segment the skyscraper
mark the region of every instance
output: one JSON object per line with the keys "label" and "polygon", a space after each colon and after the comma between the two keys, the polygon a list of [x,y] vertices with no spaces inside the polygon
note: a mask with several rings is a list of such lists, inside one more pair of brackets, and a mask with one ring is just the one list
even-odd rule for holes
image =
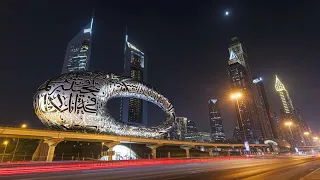
{"label": "skyscraper", "polygon": [[253,82],[247,60],[247,54],[239,39],[235,37],[230,40],[232,41],[229,48],[229,58],[228,65],[229,63],[228,72],[229,76],[231,85],[231,91],[236,92],[242,93],[243,97],[234,102],[237,110],[238,123],[237,124],[234,135],[238,135],[237,131],[239,131],[241,140],[245,140],[247,141],[254,142],[260,139],[263,139],[263,135],[261,131],[261,125],[259,117],[257,113],[257,108],[255,102],[255,97],[253,93]]}
{"label": "skyscraper", "polygon": [[93,18],[92,16],[91,22],[84,27],[84,29],[79,32],[68,44],[64,61],[62,71],[62,73],[65,73],[75,71],[83,71],[88,70],[89,66],[91,52],[92,36],[92,32]]}
{"label": "skyscraper", "polygon": [[263,129],[262,129],[264,136],[264,138],[269,139],[278,138],[276,126],[272,118],[272,115],[270,107],[268,101],[266,92],[264,86],[263,81],[262,77],[253,79],[253,83],[257,94],[257,106],[258,112],[260,115],[261,122]]}
{"label": "skyscraper", "polygon": [[187,134],[194,133],[198,132],[196,124],[193,120],[187,120]]}
{"label": "skyscraper", "polygon": [[274,122],[275,122],[277,134],[278,135],[278,139],[282,139],[283,137],[282,129],[279,117],[277,116],[276,112],[273,112],[272,117]]}
{"label": "skyscraper", "polygon": [[[124,75],[132,78],[140,82],[147,82],[147,76],[146,59],[144,53],[131,43],[128,40],[128,36],[126,33],[125,37],[124,60]],[[123,98],[121,102],[121,118],[123,122],[130,124],[143,125],[147,125],[147,102],[140,99],[134,98]]]}
{"label": "skyscraper", "polygon": [[275,88],[279,95],[282,103],[283,108],[281,111],[282,121],[284,122],[289,121],[293,122],[293,125],[289,125],[289,127],[285,127],[282,129],[287,129],[287,130],[282,132],[286,132],[285,135],[288,141],[291,145],[295,147],[299,145],[305,145],[301,143],[304,139],[303,134],[304,128],[303,128],[305,123],[300,119],[296,113],[291,99],[288,92],[285,87],[282,83],[276,75],[276,77]]}
{"label": "skyscraper", "polygon": [[198,131],[196,125],[196,123],[192,120],[187,120],[186,129],[187,130],[185,135],[184,140],[189,141],[197,141],[197,140],[199,137]]}
{"label": "skyscraper", "polygon": [[293,118],[294,113],[294,109],[291,98],[290,97],[288,92],[285,87],[280,81],[276,75],[275,89],[279,94],[282,104],[285,115],[286,113],[287,118]]}
{"label": "skyscraper", "polygon": [[185,137],[187,132],[187,121],[188,121],[186,117],[176,117],[177,135],[178,133],[179,139],[184,140]]}
{"label": "skyscraper", "polygon": [[217,142],[223,142],[225,139],[225,134],[223,128],[222,119],[219,107],[219,103],[217,99],[210,99],[208,102],[209,114],[210,126],[212,141]]}
{"label": "skyscraper", "polygon": [[300,124],[302,127],[303,132],[311,132],[311,131],[307,123],[301,114],[301,110],[300,108],[296,108],[295,111],[295,113],[298,119]]}

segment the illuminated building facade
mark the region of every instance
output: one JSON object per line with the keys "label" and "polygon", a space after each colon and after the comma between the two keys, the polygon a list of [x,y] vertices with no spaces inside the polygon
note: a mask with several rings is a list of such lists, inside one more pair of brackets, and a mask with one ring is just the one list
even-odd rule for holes
{"label": "illuminated building facade", "polygon": [[275,122],[277,135],[278,137],[276,138],[281,139],[283,138],[283,135],[281,125],[280,120],[277,114],[275,113],[277,112],[273,112],[272,117],[274,124]]}
{"label": "illuminated building facade", "polygon": [[[298,115],[294,107],[291,99],[288,92],[283,84],[279,79],[276,75],[276,77],[275,88],[279,95],[281,100],[283,109],[280,110],[282,121],[284,123],[287,121],[291,121],[293,124],[290,129],[284,125],[280,125],[285,127],[281,128],[283,129],[287,129],[283,131],[284,135],[287,139],[290,144],[294,147],[296,147],[300,145],[306,145],[302,143],[304,139],[303,134],[304,130],[305,122],[300,114],[300,110]],[[287,130],[289,129],[290,131]]]}
{"label": "illuminated building facade", "polygon": [[210,99],[208,102],[209,116],[211,133],[212,141],[217,142],[221,142],[225,141],[225,134],[223,128],[222,119],[219,107],[219,103],[217,99]]}
{"label": "illuminated building facade", "polygon": [[276,75],[276,77],[275,88],[277,92],[278,92],[282,103],[283,109],[285,114],[287,114],[288,118],[293,118],[294,110],[293,104],[288,92],[285,87],[278,78]]}
{"label": "illuminated building facade", "polygon": [[[144,53],[135,46],[128,41],[128,34],[125,37],[125,45],[124,52],[125,56],[124,61],[124,75],[130,77],[139,82],[147,82],[147,74],[146,59]],[[120,113],[122,121],[128,124],[147,125],[147,102],[140,99],[134,98],[123,98],[121,101],[121,106]]]}
{"label": "illuminated building facade", "polygon": [[269,139],[278,138],[276,127],[276,126],[272,118],[272,115],[270,107],[268,101],[266,92],[264,87],[263,80],[261,77],[259,78],[254,78],[253,81],[254,86],[256,91],[257,97],[257,103],[258,114],[259,112],[262,128],[262,132],[265,139]]}
{"label": "illuminated building facade", "polygon": [[301,114],[301,110],[300,108],[296,108],[295,111],[296,116],[298,119],[302,128],[303,132],[311,132],[311,131],[307,123]]}
{"label": "illuminated building facade", "polygon": [[[82,72],[70,72],[51,79],[42,84],[38,89],[33,101],[34,109],[36,114],[43,124],[50,128],[65,130],[74,130],[88,132],[92,131],[113,134],[123,136],[132,136],[150,138],[160,138],[166,133],[170,131],[175,120],[175,114],[173,105],[165,97],[148,86],[131,78],[110,73],[102,72],[80,71]],[[132,97],[144,100],[153,103],[162,109],[166,115],[166,120],[160,125],[152,127],[148,127],[136,125],[129,125],[114,119],[109,113],[106,105],[111,98]]]}
{"label": "illuminated building facade", "polygon": [[260,139],[263,139],[263,135],[261,131],[261,125],[257,110],[255,98],[256,98],[253,93],[253,82],[250,71],[247,61],[247,54],[239,39],[235,37],[230,40],[232,41],[229,48],[229,58],[228,65],[229,63],[228,71],[231,87],[231,92],[240,92],[243,96],[238,99],[238,103],[234,99],[235,106],[237,110],[236,112],[238,117],[237,126],[234,131],[234,135],[240,134],[240,140],[245,141],[255,142]]}
{"label": "illuminated building facade", "polygon": [[93,18],[92,18],[90,23],[73,38],[68,44],[64,61],[62,70],[62,74],[75,71],[84,71],[88,70],[89,66],[91,52],[92,36],[92,32]]}

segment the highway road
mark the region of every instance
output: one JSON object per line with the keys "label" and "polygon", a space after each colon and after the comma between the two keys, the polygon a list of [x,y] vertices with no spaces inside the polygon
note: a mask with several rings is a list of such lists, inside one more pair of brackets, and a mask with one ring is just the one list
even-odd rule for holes
{"label": "highway road", "polygon": [[145,166],[121,168],[109,169],[82,170],[76,171],[58,172],[31,174],[9,176],[0,176],[0,179],[9,179],[40,180],[44,179],[49,180],[78,180],[82,179],[97,180],[115,180],[119,179],[134,180],[150,179],[155,180],[159,179],[164,180],[204,180],[221,179],[225,180],[232,179],[255,180],[311,180],[320,179],[320,157],[279,157],[275,158],[260,158],[240,160],[229,160],[213,162],[167,165]]}

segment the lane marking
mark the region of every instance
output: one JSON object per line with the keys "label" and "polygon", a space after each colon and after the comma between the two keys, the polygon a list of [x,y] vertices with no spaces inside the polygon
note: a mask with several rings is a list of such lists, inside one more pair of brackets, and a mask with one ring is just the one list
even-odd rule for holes
{"label": "lane marking", "polygon": [[317,168],[317,169],[308,174],[300,179],[301,180],[303,180],[307,177],[319,170],[320,168]]}

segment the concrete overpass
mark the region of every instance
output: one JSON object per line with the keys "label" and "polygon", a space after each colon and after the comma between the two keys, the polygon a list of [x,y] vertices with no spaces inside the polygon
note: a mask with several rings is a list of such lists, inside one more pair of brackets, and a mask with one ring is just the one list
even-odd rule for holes
{"label": "concrete overpass", "polygon": [[[186,151],[186,156],[190,158],[189,153],[190,148],[197,146],[204,146],[208,148],[224,147],[235,148],[240,148],[244,147],[244,144],[230,144],[216,143],[194,142],[173,140],[159,139],[139,138],[135,137],[121,136],[100,134],[77,132],[73,132],[50,130],[29,129],[25,128],[0,127],[0,137],[11,138],[16,138],[39,139],[43,140],[49,147],[47,155],[47,161],[52,161],[53,159],[55,148],[60,142],[65,141],[78,141],[97,142],[101,142],[105,146],[109,147],[110,152],[108,152],[109,160],[112,155],[112,148],[116,145],[122,143],[127,143],[129,142],[142,144],[146,144],[147,147],[151,148],[152,152],[153,158],[156,158],[156,148],[164,145],[179,146]],[[268,145],[262,144],[250,144],[250,147],[263,148],[268,147]]]}

